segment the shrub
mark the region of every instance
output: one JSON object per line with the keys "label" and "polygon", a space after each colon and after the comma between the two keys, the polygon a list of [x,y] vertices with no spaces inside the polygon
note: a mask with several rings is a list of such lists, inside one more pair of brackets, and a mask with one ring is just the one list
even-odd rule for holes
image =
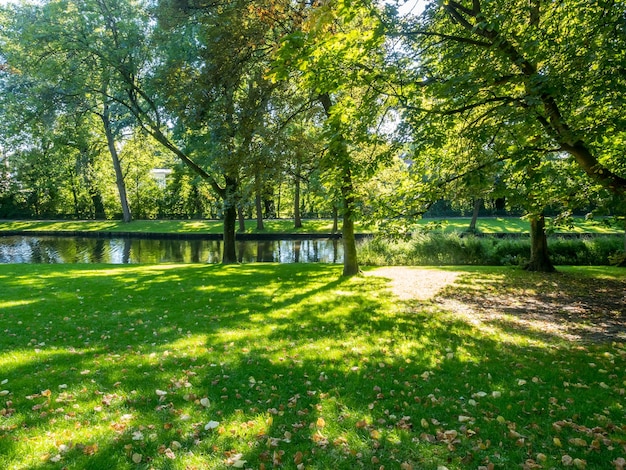
{"label": "shrub", "polygon": [[[359,256],[362,264],[367,265],[489,265],[493,266],[512,265],[524,265],[530,256],[530,239],[526,237],[505,238],[485,237],[454,233],[426,232],[413,235],[410,239],[392,240],[382,237],[377,237],[363,241],[360,246]],[[554,265],[611,265],[610,259],[623,251],[623,239],[619,236],[590,236],[581,238],[551,237],[548,242],[551,257]]]}

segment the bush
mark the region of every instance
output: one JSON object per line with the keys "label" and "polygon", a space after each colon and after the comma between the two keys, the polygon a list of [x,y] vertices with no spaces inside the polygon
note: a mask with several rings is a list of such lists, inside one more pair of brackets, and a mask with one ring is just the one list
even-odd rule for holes
{"label": "bush", "polygon": [[[416,234],[407,239],[391,240],[384,237],[377,237],[361,242],[359,254],[360,262],[365,265],[483,265],[487,266],[522,265],[528,261],[530,254],[530,239],[526,237],[505,238],[487,237],[480,237],[472,235],[461,235],[457,233],[426,232]],[[611,265],[610,258],[623,251],[623,239],[619,236],[592,236],[583,238],[550,237],[548,241],[549,248],[552,260],[555,265]]]}

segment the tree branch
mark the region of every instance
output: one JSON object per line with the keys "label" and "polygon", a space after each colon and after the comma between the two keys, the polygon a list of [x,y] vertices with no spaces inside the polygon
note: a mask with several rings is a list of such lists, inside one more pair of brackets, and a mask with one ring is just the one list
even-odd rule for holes
{"label": "tree branch", "polygon": [[477,46],[482,47],[492,47],[494,43],[483,41],[477,40],[460,36],[450,35],[441,33],[419,30],[414,31],[408,31],[396,34],[398,35],[410,37],[411,36],[418,36],[435,37],[456,42],[468,44]]}

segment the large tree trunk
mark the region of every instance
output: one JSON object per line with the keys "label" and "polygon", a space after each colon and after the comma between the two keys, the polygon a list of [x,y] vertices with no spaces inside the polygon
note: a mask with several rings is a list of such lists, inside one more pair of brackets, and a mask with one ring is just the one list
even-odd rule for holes
{"label": "large tree trunk", "polygon": [[550,259],[548,250],[547,237],[545,231],[545,219],[543,215],[538,216],[532,216],[530,220],[531,228],[530,227],[531,243],[531,255],[530,260],[524,268],[529,271],[546,272],[554,272],[555,269]]}
{"label": "large tree trunk", "polygon": [[116,183],[120,200],[124,222],[130,222],[132,218],[128,201],[124,177],[119,158],[119,156],[115,147],[115,141],[110,121],[109,107],[105,103],[102,115],[100,116],[103,122],[105,132],[109,151],[112,159],[116,177]]}
{"label": "large tree trunk", "polygon": [[296,175],[294,183],[294,224],[294,228],[302,228],[302,222],[300,208],[300,179],[298,175]]}
{"label": "large tree trunk", "polygon": [[233,264],[237,263],[236,250],[236,225],[237,219],[236,196],[236,182],[233,178],[225,177],[226,183],[225,196],[223,200],[224,211],[223,232],[223,240],[224,244],[223,249],[222,264]]}

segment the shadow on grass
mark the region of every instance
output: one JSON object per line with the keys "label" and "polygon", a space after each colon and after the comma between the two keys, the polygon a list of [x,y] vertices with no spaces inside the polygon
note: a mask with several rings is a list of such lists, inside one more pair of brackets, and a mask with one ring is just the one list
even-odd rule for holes
{"label": "shadow on grass", "polygon": [[563,268],[555,274],[531,273],[509,269],[500,269],[488,274],[468,274],[460,278],[455,285],[444,289],[437,298],[444,307],[458,311],[469,320],[480,321],[509,329],[513,328],[541,341],[580,341],[605,342],[626,340],[626,279],[619,270],[607,268],[598,269],[588,268],[588,272],[597,272],[597,277],[582,274],[574,268]]}
{"label": "shadow on grass", "polygon": [[[555,446],[552,437],[577,438],[580,428],[554,431],[553,422],[566,419],[586,428],[601,427],[608,443],[578,449],[591,467],[618,457],[623,415],[619,407],[619,378],[610,373],[598,375],[597,369],[612,371],[611,356],[556,346],[549,335],[502,329],[486,332],[428,302],[404,304],[395,301],[380,278],[339,279],[340,267],[316,265],[270,265],[218,266],[180,266],[98,267],[0,266],[0,278],[5,288],[0,315],[2,376],[10,393],[0,429],[0,461],[5,467],[52,468],[220,468],[246,461],[246,467],[329,468],[399,468],[402,462],[426,469],[444,465],[451,469],[494,463],[497,468],[510,468],[544,453],[556,463],[568,449]],[[142,456],[139,464],[132,463],[132,456]]]}

